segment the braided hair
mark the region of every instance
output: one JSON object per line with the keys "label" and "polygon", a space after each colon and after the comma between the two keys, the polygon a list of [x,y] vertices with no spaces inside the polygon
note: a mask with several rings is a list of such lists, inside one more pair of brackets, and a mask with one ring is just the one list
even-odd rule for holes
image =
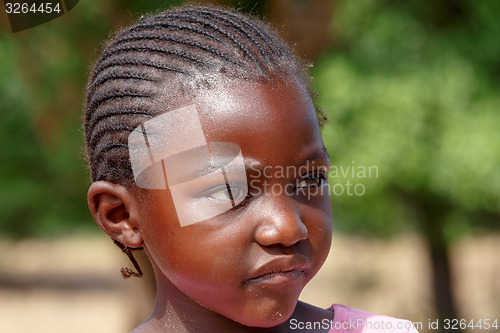
{"label": "braided hair", "polygon": [[[307,88],[309,80],[303,64],[273,30],[259,20],[221,8],[190,6],[166,11],[148,18],[120,32],[109,42],[95,64],[88,83],[85,107],[84,127],[87,157],[93,181],[105,180],[126,186],[133,185],[133,177],[128,152],[128,135],[142,123],[169,109],[169,102],[190,93],[198,86],[210,86],[209,77],[221,75],[231,79],[257,80],[264,81],[279,73],[284,77],[297,79]],[[121,243],[120,248],[130,256],[126,246]],[[318,110],[318,120],[327,120]]]}

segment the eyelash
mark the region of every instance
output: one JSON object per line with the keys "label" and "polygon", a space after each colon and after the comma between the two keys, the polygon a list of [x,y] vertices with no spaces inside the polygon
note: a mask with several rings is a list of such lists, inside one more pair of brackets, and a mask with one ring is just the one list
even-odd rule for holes
{"label": "eyelash", "polygon": [[[222,185],[216,186],[204,192],[206,193],[202,194],[207,197],[213,197],[214,194],[221,192],[227,192],[227,183],[226,185]],[[230,184],[230,189],[236,189],[241,190],[238,186],[237,184]],[[234,192],[236,191],[232,191],[230,192]]]}
{"label": "eyelash", "polygon": [[[226,185],[219,185],[221,186],[217,186],[205,192],[205,196],[209,197],[213,194],[223,191],[224,191],[227,189]],[[232,208],[237,208],[245,206],[247,203],[247,201],[253,196],[249,193],[247,193],[245,197],[239,204]],[[229,186],[232,188],[236,187],[238,186],[232,185]],[[215,200],[217,200],[218,199],[211,197]]]}
{"label": "eyelash", "polygon": [[[295,188],[296,189],[304,188],[319,187],[324,184],[326,180],[326,176],[324,171],[314,171],[309,173],[304,177],[297,181]],[[304,186],[299,186],[300,183],[309,180],[314,180],[317,182],[311,186],[308,185]]]}
{"label": "eyelash", "polygon": [[[294,187],[294,190],[303,189],[316,188],[322,186],[327,179],[325,172],[320,170],[316,170],[309,173],[304,176],[297,181]],[[205,192],[204,196],[210,197],[213,194],[226,190],[226,185],[221,185],[213,188]],[[248,200],[252,198],[252,193],[248,192],[243,200],[237,205],[234,207],[243,207],[247,204]],[[298,185],[305,181],[309,181],[312,180],[316,183],[302,186]],[[235,185],[231,185],[231,188],[239,187]]]}

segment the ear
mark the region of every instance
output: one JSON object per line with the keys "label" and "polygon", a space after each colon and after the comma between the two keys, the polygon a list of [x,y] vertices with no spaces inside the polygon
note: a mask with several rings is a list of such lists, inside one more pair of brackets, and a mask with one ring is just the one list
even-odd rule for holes
{"label": "ear", "polygon": [[115,184],[105,181],[96,181],[90,187],[88,193],[88,205],[91,213],[94,219],[101,229],[114,239],[132,248],[137,248],[142,246],[143,240],[138,227],[138,204],[137,199],[131,190],[121,185]]}

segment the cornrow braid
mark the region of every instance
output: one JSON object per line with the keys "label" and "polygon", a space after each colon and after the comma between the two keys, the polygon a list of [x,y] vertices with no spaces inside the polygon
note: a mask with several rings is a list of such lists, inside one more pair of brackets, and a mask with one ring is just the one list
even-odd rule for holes
{"label": "cornrow braid", "polygon": [[148,98],[152,96],[147,92],[136,91],[127,89],[121,90],[115,90],[104,92],[98,95],[96,94],[89,102],[91,109],[96,109],[102,104],[110,100],[129,97],[132,98],[137,97],[141,97]]}
{"label": "cornrow braid", "polygon": [[180,37],[172,36],[159,36],[153,33],[149,33],[146,35],[131,35],[116,41],[116,46],[121,44],[139,40],[145,40],[164,41],[173,43],[182,44],[195,48],[205,52],[211,53],[222,59],[235,65],[242,66],[243,64],[239,61],[235,59],[231,58],[231,55],[209,45],[200,43],[201,42],[185,39],[181,39]]}
{"label": "cornrow braid", "polygon": [[198,13],[199,17],[194,17],[188,14],[184,14],[175,16],[174,19],[185,20],[193,24],[198,24],[202,26],[211,30],[212,36],[219,35],[228,40],[233,45],[239,47],[235,51],[239,54],[252,61],[253,63],[258,65],[258,61],[253,55],[245,44],[235,36],[234,32],[219,25],[217,21],[211,19],[207,19],[202,13]]}
{"label": "cornrow braid", "polygon": [[179,68],[168,65],[169,64],[160,63],[146,59],[137,59],[136,57],[132,57],[128,56],[130,57],[125,57],[116,59],[106,60],[99,63],[94,70],[99,72],[104,70],[108,68],[120,66],[135,66],[139,67],[141,66],[159,70],[163,71],[178,72],[187,75],[189,73]]}
{"label": "cornrow braid", "polygon": [[249,26],[243,26],[241,20],[234,20],[219,14],[215,18],[213,14],[207,11],[202,12],[202,16],[208,19],[213,18],[217,19],[226,26],[232,26],[237,32],[256,46],[256,49],[264,59],[266,63],[270,63],[269,61],[269,57],[263,46],[261,42],[256,38],[247,30]]}
{"label": "cornrow braid", "polygon": [[94,128],[96,124],[100,122],[102,120],[108,117],[124,115],[133,116],[133,115],[142,116],[150,116],[150,113],[145,109],[143,110],[139,108],[121,107],[117,107],[119,108],[114,108],[104,109],[97,115],[95,116],[90,125],[91,128]]}
{"label": "cornrow braid", "polygon": [[[298,78],[303,86],[308,86],[309,80],[303,64],[267,25],[260,21],[242,14],[219,8],[190,6],[163,12],[148,18],[120,32],[109,42],[96,62],[89,78],[85,106],[84,126],[86,151],[93,181],[103,180],[127,186],[134,185],[128,150],[128,135],[145,121],[171,108],[169,102],[188,93],[193,93],[197,85],[189,84],[217,73],[231,79],[256,80],[266,80],[275,75]],[[117,241],[113,241],[129,256],[138,273],[126,269],[122,270],[124,277],[143,275],[129,247]]]}
{"label": "cornrow braid", "polygon": [[168,22],[157,22],[153,24],[147,23],[140,23],[130,31],[152,30],[156,30],[161,29],[174,31],[178,30],[182,30],[186,35],[190,33],[195,36],[203,36],[211,40],[227,45],[227,43],[223,40],[218,37],[213,35],[209,33],[205,30],[197,26],[188,23],[186,24],[173,24],[167,21]]}
{"label": "cornrow braid", "polygon": [[[202,59],[183,50],[176,50],[171,47],[158,47],[154,45],[149,45],[145,43],[130,45],[129,44],[123,45],[118,45],[112,50],[108,53],[103,53],[103,60],[104,60],[111,56],[116,56],[121,53],[127,53],[142,52],[152,54],[157,53],[163,55],[174,57],[178,57],[191,62],[196,65],[202,67],[209,67],[211,63],[208,63]],[[140,41],[146,41],[148,38],[141,38]]]}
{"label": "cornrow braid", "polygon": [[133,79],[151,81],[155,81],[155,79],[151,77],[146,73],[141,72],[137,72],[130,70],[126,70],[117,72],[116,70],[109,70],[111,71],[102,72],[99,76],[97,80],[96,79],[90,87],[89,85],[89,90],[93,90],[93,87],[102,85],[109,81],[120,79]]}

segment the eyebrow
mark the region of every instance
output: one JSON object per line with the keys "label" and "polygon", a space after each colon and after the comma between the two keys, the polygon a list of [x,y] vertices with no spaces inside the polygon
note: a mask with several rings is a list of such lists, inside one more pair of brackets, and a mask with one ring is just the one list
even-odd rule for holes
{"label": "eyebrow", "polygon": [[[238,156],[229,155],[223,156],[219,154],[216,156],[210,156],[208,150],[198,150],[198,154],[188,154],[196,149],[179,153],[164,159],[166,164],[170,165],[169,172],[167,175],[167,181],[170,177],[171,184],[175,184],[211,174],[217,171],[222,174],[231,173],[231,170],[227,170],[224,168]],[[174,164],[177,168],[171,168]]]}
{"label": "eyebrow", "polygon": [[300,160],[297,164],[298,165],[302,165],[309,161],[319,160],[324,161],[329,161],[330,157],[328,152],[325,146],[321,145],[322,146],[316,148],[304,158]]}
{"label": "eyebrow", "polygon": [[[309,161],[313,161],[318,160],[326,162],[330,160],[330,156],[325,146],[324,145],[313,148],[315,149],[304,158],[301,159],[294,165],[299,166],[306,164]],[[266,166],[260,161],[252,157],[244,156],[245,165],[247,169],[261,169]]]}

